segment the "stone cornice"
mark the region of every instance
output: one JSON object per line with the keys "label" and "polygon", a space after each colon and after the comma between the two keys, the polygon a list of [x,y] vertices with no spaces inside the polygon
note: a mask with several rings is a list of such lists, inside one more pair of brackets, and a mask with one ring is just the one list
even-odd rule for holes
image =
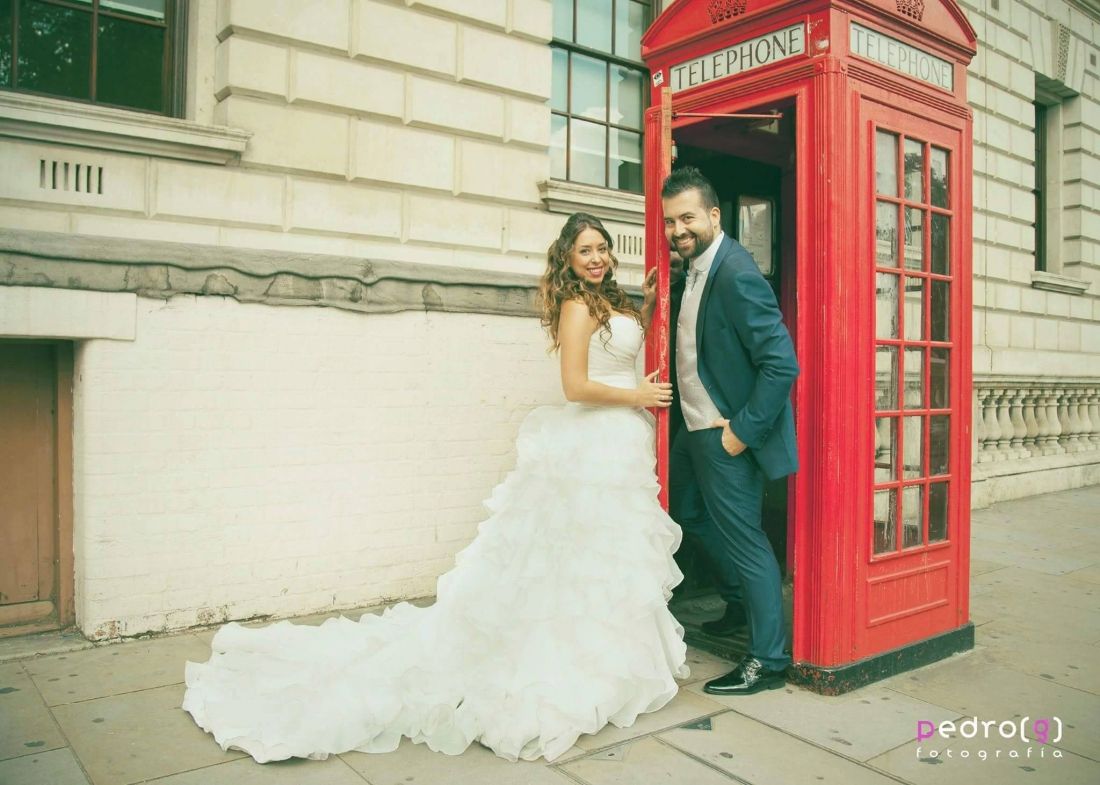
{"label": "stone cornice", "polygon": [[179,294],[230,296],[242,302],[305,306],[324,306],[362,312],[392,312],[422,310],[481,313],[529,317],[536,316],[537,276],[330,255],[244,249],[204,245],[16,230],[0,230],[0,286],[38,286],[97,291],[133,292],[141,296],[166,299]]}
{"label": "stone cornice", "polygon": [[208,125],[157,115],[0,90],[0,136],[50,143],[55,143],[224,165],[239,158],[252,134],[244,130]]}

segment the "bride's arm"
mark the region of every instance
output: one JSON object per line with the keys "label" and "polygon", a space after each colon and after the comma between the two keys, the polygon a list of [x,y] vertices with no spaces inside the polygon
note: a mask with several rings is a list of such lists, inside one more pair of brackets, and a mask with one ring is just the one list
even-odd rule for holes
{"label": "bride's arm", "polygon": [[560,363],[563,391],[568,401],[596,405],[640,407],[667,407],[671,401],[671,384],[655,383],[647,379],[636,389],[622,389],[588,379],[588,348],[591,337],[596,331],[599,322],[589,314],[586,304],[580,301],[566,301],[562,306],[558,331],[560,347]]}

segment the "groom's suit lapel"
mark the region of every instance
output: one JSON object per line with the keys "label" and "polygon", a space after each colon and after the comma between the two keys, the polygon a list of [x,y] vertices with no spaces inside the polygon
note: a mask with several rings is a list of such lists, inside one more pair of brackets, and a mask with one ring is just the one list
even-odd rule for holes
{"label": "groom's suit lapel", "polygon": [[722,239],[714,259],[709,269],[700,301],[696,324],[696,355],[701,361],[704,339],[704,328],[705,314],[718,270],[728,252],[730,239],[727,234]]}

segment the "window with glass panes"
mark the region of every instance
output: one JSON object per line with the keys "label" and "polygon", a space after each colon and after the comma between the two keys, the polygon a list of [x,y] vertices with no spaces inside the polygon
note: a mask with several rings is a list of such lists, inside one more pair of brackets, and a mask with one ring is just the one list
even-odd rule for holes
{"label": "window with glass panes", "polygon": [[875,166],[875,240],[876,296],[874,509],[873,554],[882,555],[947,540],[948,504],[951,480],[949,465],[952,418],[949,375],[953,327],[949,320],[952,289],[951,228],[953,217],[948,191],[949,151],[915,138],[879,128],[876,133]]}
{"label": "window with glass panes", "polygon": [[182,47],[177,44],[182,34],[185,0],[0,0],[0,88],[163,114],[181,115],[182,95],[175,76],[181,72]]}
{"label": "window with glass panes", "polygon": [[651,19],[651,3],[634,0],[553,0],[553,67],[551,109],[551,176],[558,179],[635,192],[642,192],[642,118],[645,105],[647,71],[640,59],[640,39]]}

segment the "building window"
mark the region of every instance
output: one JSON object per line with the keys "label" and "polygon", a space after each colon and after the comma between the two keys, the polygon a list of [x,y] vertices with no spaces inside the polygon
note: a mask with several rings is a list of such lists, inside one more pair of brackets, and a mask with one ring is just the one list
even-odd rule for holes
{"label": "building window", "polygon": [[182,116],[183,92],[178,75],[182,75],[185,0],[0,0],[0,88],[174,116]]}
{"label": "building window", "polygon": [[[1034,108],[1035,115],[1034,128],[1035,152],[1034,165],[1035,169],[1033,190],[1035,215],[1034,219],[1035,269],[1039,271],[1049,271],[1052,262],[1057,262],[1057,250],[1050,248],[1049,240],[1053,237],[1048,218],[1049,204],[1052,191],[1057,192],[1058,184],[1049,182],[1049,175],[1052,169],[1056,172],[1061,167],[1059,158],[1051,161],[1051,136],[1049,126],[1052,116],[1057,117],[1060,113],[1060,108],[1057,103],[1045,103],[1037,92]],[[1060,234],[1056,229],[1053,236]]]}
{"label": "building window", "polygon": [[553,14],[554,34],[552,43],[553,65],[551,108],[551,174],[553,178],[640,193],[642,189],[642,135],[643,113],[646,102],[647,72],[640,58],[641,37],[651,20],[651,3],[634,0],[554,0]]}

